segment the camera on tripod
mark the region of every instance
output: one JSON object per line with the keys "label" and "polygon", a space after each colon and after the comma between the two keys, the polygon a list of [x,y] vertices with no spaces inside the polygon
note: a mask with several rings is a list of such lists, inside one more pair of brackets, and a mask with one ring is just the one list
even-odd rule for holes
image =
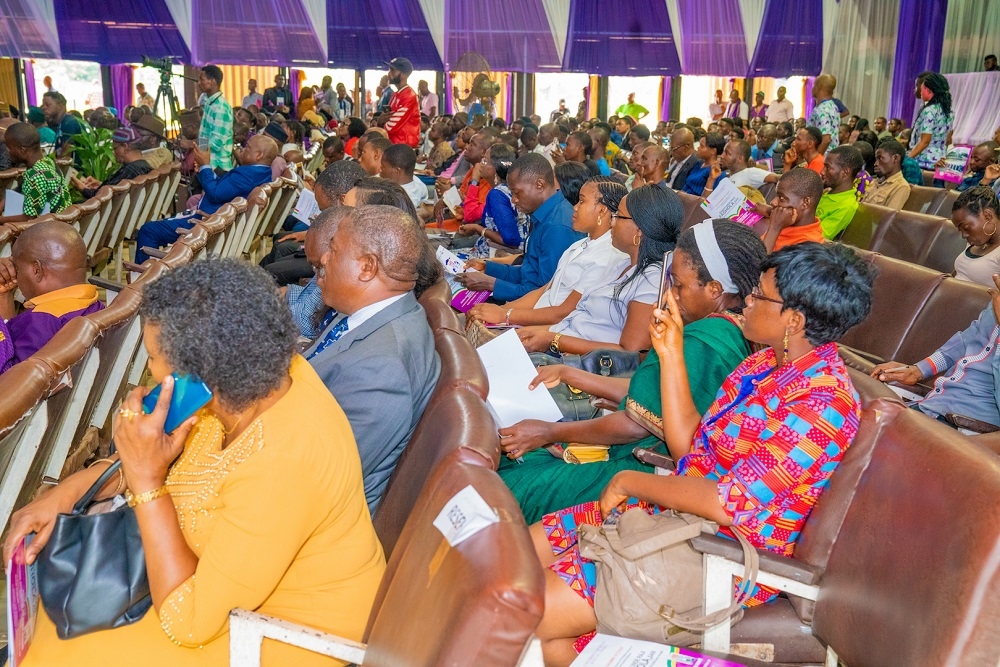
{"label": "camera on tripod", "polygon": [[160,81],[153,107],[154,113],[165,119],[169,119],[170,123],[174,124],[178,122],[180,113],[179,106],[170,82],[172,75],[184,79],[183,75],[177,75],[173,73],[174,62],[170,57],[154,58],[142,56],[142,66],[156,68],[160,73]]}
{"label": "camera on tripod", "polygon": [[170,57],[156,58],[151,58],[147,56],[142,56],[142,67],[151,67],[164,71],[168,74],[172,74],[172,69],[175,64]]}

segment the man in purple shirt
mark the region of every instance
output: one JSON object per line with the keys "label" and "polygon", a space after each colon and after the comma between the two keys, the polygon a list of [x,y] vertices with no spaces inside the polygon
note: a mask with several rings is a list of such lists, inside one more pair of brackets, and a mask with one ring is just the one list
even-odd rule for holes
{"label": "man in purple shirt", "polygon": [[[14,245],[11,257],[0,258],[0,316],[4,323],[0,328],[0,335],[6,340],[0,340],[0,372],[29,357],[41,348],[72,318],[98,311],[105,306],[99,301],[96,288],[86,283],[87,261],[86,245],[76,229],[62,222],[54,220],[33,225],[21,233]],[[14,294],[18,288],[25,299],[23,312],[17,313]]]}

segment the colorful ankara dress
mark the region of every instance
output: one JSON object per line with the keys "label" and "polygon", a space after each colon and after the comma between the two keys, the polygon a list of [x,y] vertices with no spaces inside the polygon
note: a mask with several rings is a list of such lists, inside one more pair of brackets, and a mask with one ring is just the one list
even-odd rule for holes
{"label": "colorful ankara dress", "polygon": [[[646,448],[662,445],[662,432],[660,381],[660,364],[657,354],[651,350],[630,381],[628,393],[619,408],[626,411],[631,418],[649,431],[649,435],[634,443],[609,447],[609,461],[583,464],[569,464],[542,448],[525,454],[521,464],[502,457],[498,473],[518,500],[528,524],[539,521],[545,514],[570,506],[598,499],[602,490],[616,473],[622,470],[652,470],[631,456],[635,446]],[[734,315],[712,316],[686,325],[684,329],[684,352],[692,395],[697,408],[702,414],[711,403],[723,381],[751,352]]]}
{"label": "colorful ankara dress", "polygon": [[[725,380],[717,397],[703,417],[688,454],[679,461],[676,474],[717,480],[719,499],[734,526],[720,529],[719,535],[732,537],[732,530],[738,531],[753,545],[786,557],[792,555],[801,529],[857,431],[860,417],[859,399],[834,343],[828,343],[776,369],[773,349],[768,348],[749,357]],[[596,502],[566,509],[543,517],[542,524],[558,560],[549,567],[592,604],[597,574],[589,561],[580,557],[576,544],[576,527],[584,523],[596,525],[601,521]],[[771,600],[778,591],[758,585],[746,606],[754,606]],[[632,506],[654,513],[660,509],[640,501]]]}

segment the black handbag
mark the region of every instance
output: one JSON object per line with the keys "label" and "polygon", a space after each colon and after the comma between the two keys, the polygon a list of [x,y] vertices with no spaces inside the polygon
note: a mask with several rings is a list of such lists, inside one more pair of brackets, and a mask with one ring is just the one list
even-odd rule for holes
{"label": "black handbag", "polygon": [[67,639],[93,632],[122,626],[139,621],[152,605],[141,538],[134,510],[127,505],[103,514],[86,514],[99,490],[116,474],[121,464],[120,460],[113,463],[74,506],[71,514],[59,514],[49,540],[37,557],[39,592],[44,609],[55,625],[60,639]]}
{"label": "black handbag", "polygon": [[640,353],[622,350],[606,349],[598,349],[582,355],[562,354],[562,363],[592,373],[607,377],[621,377],[630,378],[638,368],[641,362]]}
{"label": "black handbag", "polygon": [[[532,353],[528,355],[536,366],[561,364],[606,377],[631,377],[640,364],[640,353],[620,350],[601,349],[592,351],[583,355],[563,354],[558,357],[545,353]],[[594,404],[593,398],[590,394],[561,383],[549,391],[563,415],[563,421],[577,421],[593,419],[600,414],[600,408]]]}

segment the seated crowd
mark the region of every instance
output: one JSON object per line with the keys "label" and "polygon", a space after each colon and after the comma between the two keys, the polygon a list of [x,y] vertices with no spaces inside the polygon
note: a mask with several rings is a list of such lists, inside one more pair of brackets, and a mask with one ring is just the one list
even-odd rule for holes
{"label": "seated crowd", "polygon": [[[690,513],[718,523],[721,534],[783,557],[794,555],[798,535],[859,429],[860,403],[837,342],[870,313],[875,270],[859,253],[838,242],[861,204],[902,207],[915,177],[943,162],[953,117],[946,79],[930,71],[917,80],[923,105],[907,143],[899,120],[847,118],[831,75],[817,77],[811,118],[795,123],[781,88],[773,115],[759,93],[753,108],[731,96],[735,117],[717,117],[660,123],[653,132],[629,115],[587,120],[584,114],[494,122],[482,101],[474,113],[443,114],[406,84],[413,65],[399,57],[391,62],[383,99],[368,118],[357,117],[343,85],[304,89],[295,104],[282,76],[261,95],[254,80],[242,107],[232,108],[220,91],[222,69],[209,64],[200,71],[201,104],[183,113],[177,144],[165,147],[165,125],[144,106],[130,108],[111,136],[116,169],[103,181],[82,173],[65,184],[53,157],[73,154],[71,136],[83,130],[57,94],[42,108],[55,151],[48,154],[33,122],[2,126],[11,162],[25,165],[23,213],[0,221],[21,224],[69,205],[72,187],[84,197],[178,159],[191,185],[185,212],[139,226],[130,271],[141,272],[151,260],[147,248],[165,248],[222,206],[283,175],[313,194],[318,212],[309,220],[288,216],[259,267],[233,259],[192,262],[147,284],[140,309],[150,382],[164,387],[153,411],[142,412],[147,385],[130,391],[113,419],[114,454],[68,477],[13,514],[4,557],[30,532],[29,562],[43,550],[56,522],[115,460],[122,468],[98,493],[104,500],[128,489],[143,543],[154,612],[128,626],[62,641],[43,611],[25,665],[104,665],[108,657],[150,665],[225,664],[229,610],[245,607],[359,642],[387,563],[372,520],[443,371],[420,296],[445,278],[433,244],[444,243],[467,262],[454,287],[489,293],[463,315],[468,341],[478,347],[511,327],[538,370],[530,388],[588,393],[608,409],[552,422],[524,420],[500,430],[500,476],[520,505],[545,575],[546,607],[538,631],[547,665],[569,665],[598,629],[595,570],[577,547],[577,530],[625,511]],[[974,148],[951,215],[968,247],[955,263],[956,277],[992,287],[994,298],[976,322],[915,365],[887,361],[871,372],[876,379],[912,384],[939,376],[915,409],[937,419],[955,410],[1000,427],[995,371],[1000,315],[1000,172],[995,141]],[[87,282],[88,254],[79,232],[56,219],[25,226],[0,265],[0,373],[41,349],[69,319],[103,309],[98,290]],[[685,202],[710,196],[725,181],[741,189],[761,218],[754,226],[713,218],[685,228]],[[162,432],[176,376],[199,377],[213,393],[208,404],[171,434]],[[634,363],[631,375],[604,375],[581,370],[581,358],[607,352]],[[266,664],[330,664],[324,657],[275,643],[264,647]],[[634,447],[659,451],[676,469],[661,476],[632,456]],[[778,591],[758,584],[744,604],[765,605]],[[602,449],[595,462],[574,465],[572,449]],[[323,157],[315,176],[301,167],[318,151]],[[93,113],[87,123],[118,123]]]}

